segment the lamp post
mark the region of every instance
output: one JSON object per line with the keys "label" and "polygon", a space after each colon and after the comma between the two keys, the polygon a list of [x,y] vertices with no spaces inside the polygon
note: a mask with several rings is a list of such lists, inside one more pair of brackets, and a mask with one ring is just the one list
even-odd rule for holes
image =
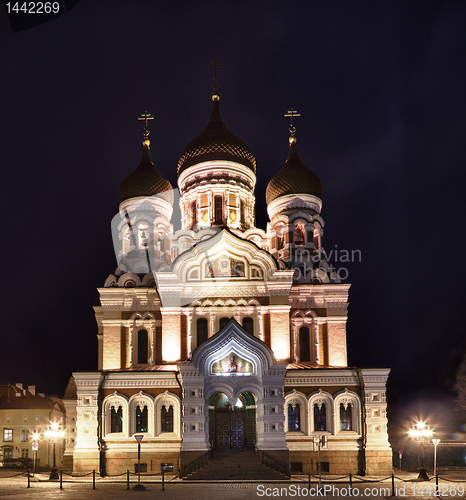
{"label": "lamp post", "polygon": [[436,476],[437,462],[437,447],[440,442],[440,439],[432,439],[432,443],[434,444],[434,476]]}
{"label": "lamp post", "polygon": [[56,466],[56,443],[59,438],[63,438],[65,434],[63,430],[59,430],[59,426],[57,422],[52,422],[49,430],[44,433],[45,437],[49,439],[53,445],[53,465],[50,476],[49,475],[49,480],[59,480],[58,470]]}
{"label": "lamp post", "polygon": [[[417,422],[409,431],[409,435],[412,439],[416,441],[418,445],[418,451],[419,473],[418,480],[427,481],[429,480],[424,463],[424,443],[431,438],[432,438],[433,432],[424,422]],[[422,453],[419,452],[421,447]]]}
{"label": "lamp post", "polygon": [[38,446],[38,442],[40,438],[40,434],[36,432],[34,432],[32,436],[33,443],[32,447],[34,452],[34,473],[38,472],[37,471],[37,460]]}
{"label": "lamp post", "polygon": [[143,491],[146,490],[145,486],[140,483],[140,474],[141,470],[140,463],[140,458],[141,442],[144,436],[142,435],[136,435],[134,436],[137,441],[138,445],[138,484],[133,487],[133,490],[139,491]]}

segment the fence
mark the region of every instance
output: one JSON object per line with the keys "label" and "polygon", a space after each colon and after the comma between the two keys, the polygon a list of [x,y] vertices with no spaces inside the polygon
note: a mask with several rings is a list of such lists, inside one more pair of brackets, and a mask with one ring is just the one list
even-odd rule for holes
{"label": "fence", "polygon": [[[294,483],[307,484],[309,492],[313,484],[325,489],[326,485],[339,485],[339,487],[348,485],[348,496],[353,496],[359,484],[372,484],[390,481],[391,497],[406,496],[405,488],[401,494],[402,489],[395,481],[399,483],[411,483],[408,488],[408,493],[415,496],[417,491],[422,497],[427,490],[423,488],[426,483],[430,486],[429,496],[441,497],[450,496],[462,496],[466,493],[465,480],[456,480],[442,477],[437,474],[428,481],[424,481],[413,479],[405,479],[394,474],[386,477],[370,479],[361,476],[350,474],[331,478],[327,476],[321,477],[308,473],[307,481],[303,479],[298,480],[284,481],[288,484]],[[92,484],[92,489],[96,489],[96,470],[81,474],[75,474],[60,470],[59,479],[49,481],[58,483],[60,490],[67,483],[79,483],[87,485]],[[132,482],[137,483],[138,473],[133,473],[128,470],[123,473],[106,475],[104,479],[99,477],[100,481],[104,480],[104,484],[115,483],[125,484],[128,491]],[[35,477],[28,469],[27,471],[0,477],[0,485],[2,479],[15,478],[23,476],[27,479],[27,488],[31,488],[31,478]],[[147,478],[161,476],[161,491],[165,490],[165,471],[160,473],[142,473],[141,477],[148,483],[156,483],[152,481],[147,481]],[[125,476],[123,481],[112,480],[107,478],[117,478]],[[176,484],[193,484],[189,481],[180,481]],[[438,485],[440,480],[450,484]],[[436,483],[432,493],[433,480]],[[89,477],[88,482],[82,479]],[[206,481],[208,482],[224,482],[220,481]],[[131,482],[131,476],[135,479]]]}

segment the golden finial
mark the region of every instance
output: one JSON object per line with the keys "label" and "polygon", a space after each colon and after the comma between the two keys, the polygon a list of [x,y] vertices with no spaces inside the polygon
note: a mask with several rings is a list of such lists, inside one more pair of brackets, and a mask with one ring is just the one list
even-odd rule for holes
{"label": "golden finial", "polygon": [[211,64],[205,67],[210,68],[214,68],[214,75],[213,79],[214,81],[214,85],[210,85],[214,91],[212,97],[213,100],[218,100],[219,98],[218,90],[220,86],[217,79],[217,67],[223,67],[225,66],[215,59],[211,62]]}
{"label": "golden finial", "polygon": [[143,145],[145,146],[149,146],[150,142],[148,138],[150,133],[148,129],[147,124],[148,120],[151,120],[155,118],[150,114],[147,111],[141,115],[142,116],[137,119],[140,120],[144,120],[144,136]]}

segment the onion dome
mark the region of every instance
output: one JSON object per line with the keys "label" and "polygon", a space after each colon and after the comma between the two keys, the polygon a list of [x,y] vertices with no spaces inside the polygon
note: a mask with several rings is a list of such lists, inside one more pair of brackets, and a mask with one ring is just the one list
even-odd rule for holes
{"label": "onion dome", "polygon": [[267,187],[266,192],[266,201],[268,205],[278,197],[292,194],[299,196],[299,194],[310,194],[322,200],[323,189],[321,181],[318,176],[304,165],[298,155],[295,136],[293,132],[289,140],[290,145],[288,158],[283,168],[272,178]]}
{"label": "onion dome", "polygon": [[256,167],[256,163],[255,158],[250,148],[246,142],[236,135],[229,131],[222,119],[219,107],[219,96],[215,92],[212,97],[213,102],[211,115],[209,121],[203,131],[196,137],[187,144],[183,151],[178,164],[178,175],[191,166],[205,161],[214,160],[220,160],[231,161],[242,164],[247,167],[255,173]]}
{"label": "onion dome", "polygon": [[142,197],[148,197],[158,195],[173,205],[174,201],[173,187],[166,177],[156,170],[150,156],[150,141],[146,138],[143,142],[143,150],[140,162],[136,169],[124,179],[119,188],[118,198],[120,204],[126,200],[131,198]]}

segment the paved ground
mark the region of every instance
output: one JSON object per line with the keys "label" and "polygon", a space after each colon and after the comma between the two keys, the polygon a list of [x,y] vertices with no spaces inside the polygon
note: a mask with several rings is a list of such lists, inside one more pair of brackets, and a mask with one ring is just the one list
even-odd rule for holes
{"label": "paved ground", "polygon": [[[179,480],[173,476],[167,477],[164,492],[160,482],[155,477],[143,478],[147,491],[126,490],[126,482],[124,478],[96,478],[96,489],[92,490],[92,481],[91,477],[75,478],[64,476],[63,489],[60,490],[59,483],[48,481],[48,474],[37,474],[31,481],[31,487],[27,489],[27,480],[26,476],[4,477],[19,473],[2,471],[0,478],[0,500],[52,500],[56,499],[89,500],[107,499],[116,500],[139,499],[143,500],[164,498],[168,500],[215,500],[273,498],[312,498],[318,496],[316,479],[312,477],[311,496],[307,490],[307,478],[300,476],[293,476],[291,481],[286,483],[242,482],[206,482],[192,483]],[[395,486],[398,498],[407,500],[434,497],[434,481],[422,483],[414,481],[417,474],[401,473],[397,477]],[[391,480],[381,482],[374,478],[366,478],[365,482],[353,481],[353,497],[358,498],[377,499],[388,498],[391,494]],[[466,499],[466,472],[461,474],[448,473],[443,475],[439,483],[442,498]],[[323,488],[327,484],[326,499],[347,499],[349,495],[347,479],[323,484]],[[137,478],[131,476],[131,488]],[[327,475],[326,479],[337,479]]]}

